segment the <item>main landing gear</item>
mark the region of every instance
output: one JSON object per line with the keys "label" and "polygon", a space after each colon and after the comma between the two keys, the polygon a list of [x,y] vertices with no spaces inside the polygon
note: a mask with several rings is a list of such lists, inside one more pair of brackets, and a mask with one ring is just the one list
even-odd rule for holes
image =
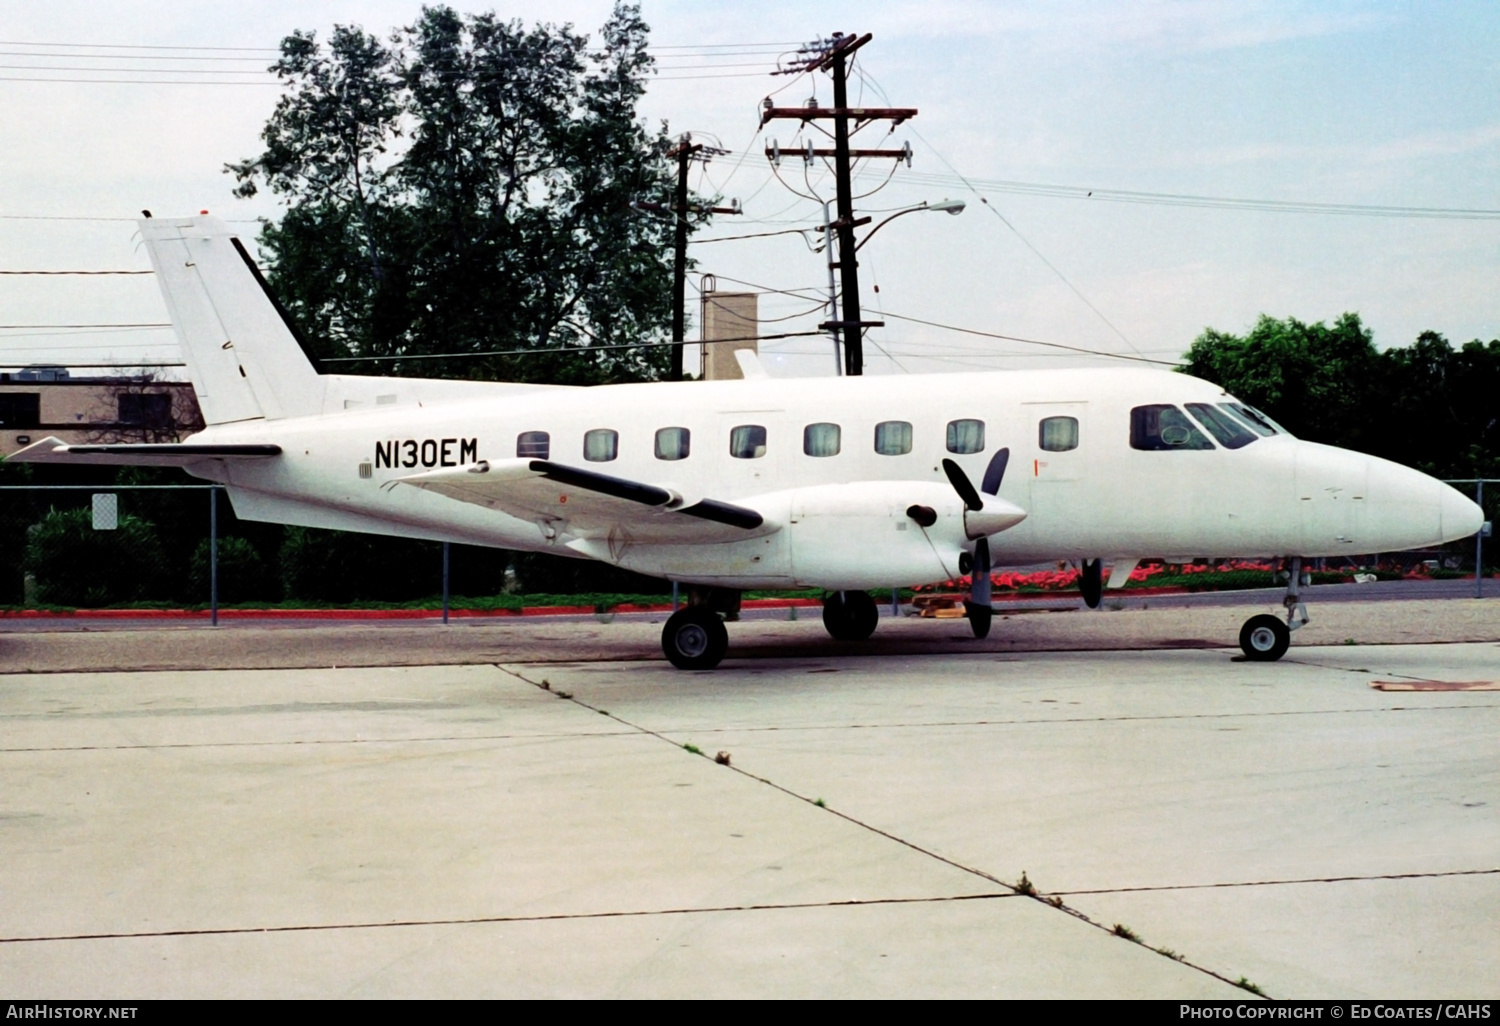
{"label": "main landing gear", "polygon": [[1305,605],[1300,598],[1300,588],[1311,581],[1302,573],[1300,556],[1289,559],[1289,569],[1287,573],[1287,590],[1283,600],[1287,613],[1287,621],[1283,624],[1277,617],[1267,614],[1256,615],[1246,621],[1240,631],[1239,642],[1246,659],[1250,661],[1275,661],[1280,659],[1289,648],[1291,632],[1306,624],[1309,620]]}
{"label": "main landing gear", "polygon": [[863,591],[840,591],[830,594],[825,601],[823,611],[823,621],[826,629],[833,638],[843,641],[863,641],[872,635],[878,623],[878,608],[872,596]]}
{"label": "main landing gear", "polygon": [[726,654],[728,640],[727,631],[719,614],[706,604],[681,608],[667,620],[662,633],[662,644],[665,655],[676,668],[687,670],[705,670],[715,668]]}

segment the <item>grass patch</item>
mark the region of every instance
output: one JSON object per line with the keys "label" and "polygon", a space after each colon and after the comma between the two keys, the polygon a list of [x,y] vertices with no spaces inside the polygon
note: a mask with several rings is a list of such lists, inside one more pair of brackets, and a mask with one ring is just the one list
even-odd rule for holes
{"label": "grass patch", "polygon": [[819,797],[814,800],[813,804],[820,808],[826,808],[826,801],[821,797]]}

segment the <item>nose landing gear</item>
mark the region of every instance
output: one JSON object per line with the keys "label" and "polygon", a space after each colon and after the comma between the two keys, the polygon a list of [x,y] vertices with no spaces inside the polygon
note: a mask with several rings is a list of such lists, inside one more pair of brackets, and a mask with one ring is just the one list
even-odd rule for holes
{"label": "nose landing gear", "polygon": [[1311,582],[1303,575],[1300,557],[1291,557],[1287,578],[1287,590],[1282,602],[1287,611],[1285,625],[1273,615],[1262,614],[1249,618],[1240,629],[1239,642],[1246,659],[1252,661],[1277,661],[1288,651],[1291,632],[1310,622],[1305,606],[1300,597],[1300,587]]}

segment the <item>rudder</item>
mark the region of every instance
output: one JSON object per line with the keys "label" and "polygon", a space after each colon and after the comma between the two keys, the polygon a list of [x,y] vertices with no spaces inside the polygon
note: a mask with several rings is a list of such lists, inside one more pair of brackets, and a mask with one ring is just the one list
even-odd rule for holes
{"label": "rudder", "polygon": [[322,413],[323,383],[243,246],[222,221],[207,215],[188,218],[148,218],[138,223],[207,424],[216,424],[262,418],[277,419]]}

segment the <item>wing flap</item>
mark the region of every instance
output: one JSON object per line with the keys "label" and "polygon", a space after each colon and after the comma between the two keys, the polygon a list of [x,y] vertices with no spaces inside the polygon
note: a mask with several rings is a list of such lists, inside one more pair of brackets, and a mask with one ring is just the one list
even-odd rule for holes
{"label": "wing flap", "polygon": [[396,483],[409,485],[541,523],[576,537],[628,536],[633,542],[682,543],[741,540],[758,531],[775,530],[758,511],[709,498],[687,505],[681,495],[671,488],[630,480],[546,460],[524,459],[483,461],[466,467],[439,470],[397,479]]}
{"label": "wing flap", "polygon": [[269,458],[282,454],[281,446],[266,444],[103,444],[71,445],[55,437],[49,436],[10,455],[6,462],[71,464],[76,465],[163,466],[183,467],[209,460],[236,460]]}

